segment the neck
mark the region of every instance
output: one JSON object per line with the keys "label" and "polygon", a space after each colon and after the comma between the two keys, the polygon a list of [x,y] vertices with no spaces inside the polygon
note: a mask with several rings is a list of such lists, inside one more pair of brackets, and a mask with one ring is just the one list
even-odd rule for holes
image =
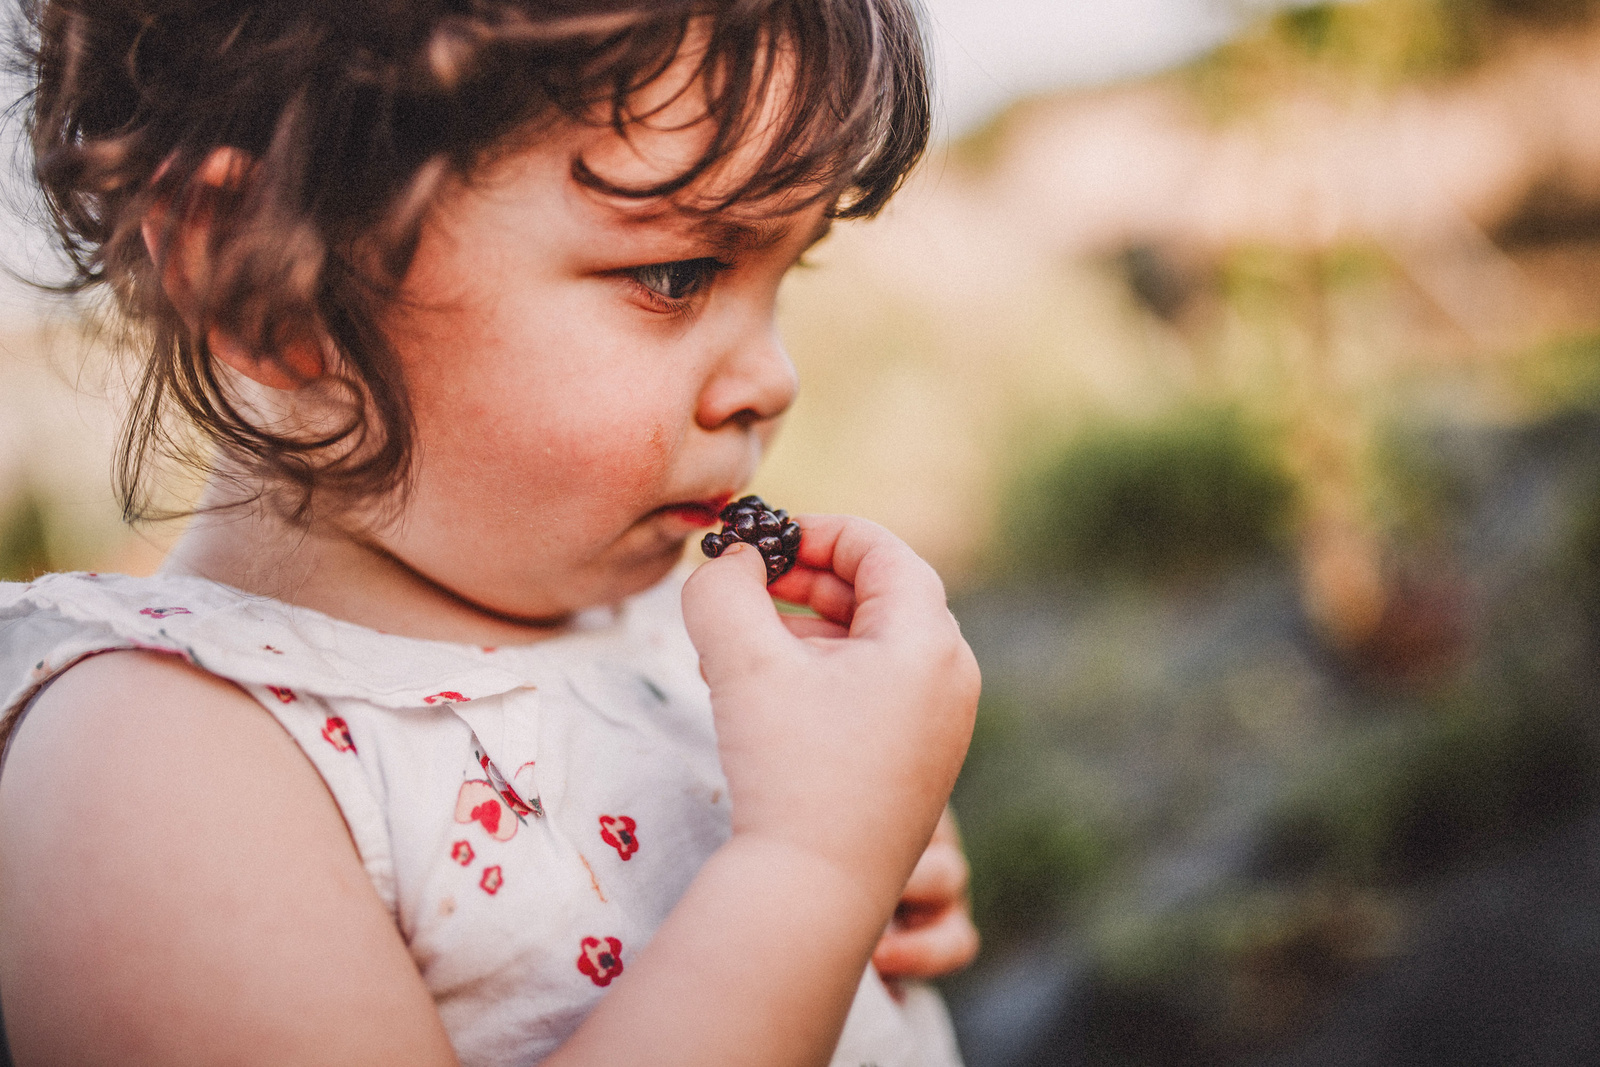
{"label": "neck", "polygon": [[318,518],[305,525],[288,520],[265,500],[230,504],[223,488],[213,480],[198,512],[162,565],[161,573],[197,576],[387,633],[438,641],[496,646],[534,643],[565,631],[571,619],[521,620],[501,616],[449,592],[343,523]]}

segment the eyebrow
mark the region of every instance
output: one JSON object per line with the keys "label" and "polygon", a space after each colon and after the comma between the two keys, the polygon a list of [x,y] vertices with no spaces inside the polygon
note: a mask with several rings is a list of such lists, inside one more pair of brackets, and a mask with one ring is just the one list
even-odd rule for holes
{"label": "eyebrow", "polygon": [[[732,253],[758,251],[769,248],[783,240],[789,235],[790,228],[781,221],[747,223],[720,217],[710,217],[696,223],[692,228],[695,235],[706,241],[720,253]],[[807,248],[817,243],[831,231],[833,219],[825,215],[813,230],[806,243]]]}

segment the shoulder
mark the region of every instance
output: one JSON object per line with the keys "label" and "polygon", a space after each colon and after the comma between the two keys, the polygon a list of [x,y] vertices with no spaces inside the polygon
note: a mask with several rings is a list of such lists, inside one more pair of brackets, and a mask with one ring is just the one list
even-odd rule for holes
{"label": "shoulder", "polygon": [[334,802],[306,758],[264,709],[239,689],[168,654],[124,651],[92,656],[64,672],[36,701],[17,731],[0,780],[0,978],[9,1035],[19,1050],[62,1062],[301,1062],[316,1043],[327,1060],[365,1062],[371,1050],[350,1048],[353,1033],[402,1060],[408,1054],[370,1030],[374,1018],[449,1059],[436,1012],[385,909],[367,879]]}
{"label": "shoulder", "polygon": [[171,652],[241,686],[284,689],[331,699],[354,699],[394,710],[437,704],[440,692],[458,692],[476,698],[517,689],[532,680],[519,674],[515,661],[493,656],[480,647],[407,638],[378,631],[273,598],[251,594],[203,578],[181,575],[158,575],[147,578],[79,573],[48,575],[26,586],[0,587],[0,696],[11,702],[29,696],[39,681],[88,653],[119,647]]}
{"label": "shoulder", "polygon": [[[76,778],[117,767],[123,788],[135,791],[119,798],[121,811],[138,798],[138,783],[154,779],[168,789],[161,772],[183,768],[192,774],[198,769],[187,761],[201,760],[214,764],[213,781],[224,775],[282,774],[286,769],[277,759],[298,770],[306,761],[283,759],[293,754],[293,744],[259,704],[232,683],[194,667],[177,654],[156,650],[109,649],[90,655],[60,673],[39,696],[17,730],[0,787],[15,795],[30,776],[30,765],[63,763]],[[246,750],[253,755],[248,761],[238,758]]]}

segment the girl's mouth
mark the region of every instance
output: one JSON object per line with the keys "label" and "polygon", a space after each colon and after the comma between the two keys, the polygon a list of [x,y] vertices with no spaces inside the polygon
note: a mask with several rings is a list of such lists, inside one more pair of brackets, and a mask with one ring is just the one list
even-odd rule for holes
{"label": "girl's mouth", "polygon": [[677,503],[658,509],[658,513],[672,516],[696,526],[708,527],[716,524],[719,520],[719,513],[732,495],[708,500]]}

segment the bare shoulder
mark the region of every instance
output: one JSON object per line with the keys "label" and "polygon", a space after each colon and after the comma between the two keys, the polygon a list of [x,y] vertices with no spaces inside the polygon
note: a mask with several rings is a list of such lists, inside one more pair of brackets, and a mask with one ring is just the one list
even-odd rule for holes
{"label": "bare shoulder", "polygon": [[308,760],[264,709],[231,684],[159,653],[119,652],[92,657],[69,670],[41,695],[17,731],[0,783],[0,979],[7,1030],[18,1063],[143,1064],[454,1063],[439,1017],[391,918],[369,883],[335,804]]}

